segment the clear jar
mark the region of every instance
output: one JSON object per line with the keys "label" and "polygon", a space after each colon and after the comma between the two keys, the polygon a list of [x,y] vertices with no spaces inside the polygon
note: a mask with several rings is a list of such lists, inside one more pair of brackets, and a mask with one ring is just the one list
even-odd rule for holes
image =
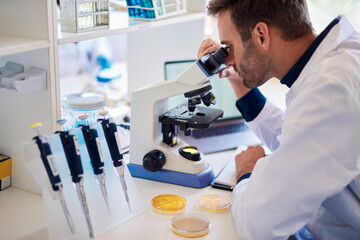
{"label": "clear jar", "polygon": [[67,129],[75,128],[79,125],[84,123],[84,121],[79,119],[79,116],[88,115],[88,117],[85,122],[85,124],[96,122],[100,117],[99,113],[104,110],[105,104],[105,99],[103,95],[95,93],[73,93],[65,95],[62,99],[62,113],[63,117],[67,120],[65,127]]}

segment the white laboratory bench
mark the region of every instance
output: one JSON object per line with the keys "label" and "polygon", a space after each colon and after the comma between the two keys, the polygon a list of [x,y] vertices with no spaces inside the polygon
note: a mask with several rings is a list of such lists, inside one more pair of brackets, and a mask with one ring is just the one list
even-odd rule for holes
{"label": "white laboratory bench", "polygon": [[[128,221],[124,222],[95,238],[97,240],[117,239],[128,240],[138,240],[142,239],[151,240],[180,240],[186,238],[175,235],[170,229],[170,219],[176,215],[167,215],[156,213],[151,209],[151,199],[156,196],[162,194],[176,194],[184,197],[187,201],[187,206],[183,212],[198,213],[206,217],[210,220],[211,224],[210,232],[206,235],[197,239],[204,240],[202,239],[212,240],[223,239],[232,240],[239,239],[230,210],[219,213],[214,213],[203,210],[196,207],[196,203],[199,196],[206,193],[221,193],[231,197],[231,191],[215,189],[210,186],[200,189],[186,187],[170,184],[137,178],[133,178],[136,185],[146,206],[146,211],[142,214],[132,218]],[[0,192],[0,239],[7,240],[43,240],[48,239],[45,215],[42,198],[40,195],[35,194],[12,187]],[[231,157],[235,151],[232,150],[223,152],[205,155],[207,160],[213,168],[215,175],[221,170],[224,165]]]}

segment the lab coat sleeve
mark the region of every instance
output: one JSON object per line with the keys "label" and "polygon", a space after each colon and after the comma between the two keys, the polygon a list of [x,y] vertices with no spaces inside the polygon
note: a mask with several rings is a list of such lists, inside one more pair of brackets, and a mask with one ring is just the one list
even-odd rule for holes
{"label": "lab coat sleeve", "polygon": [[272,151],[276,149],[279,145],[279,140],[278,138],[281,133],[281,126],[282,122],[283,114],[282,110],[281,110],[265,98],[258,88],[255,88],[250,91],[243,97],[237,100],[236,106],[246,121],[248,125],[263,143]]}
{"label": "lab coat sleeve", "polygon": [[[338,81],[320,76],[313,76],[321,79],[315,84],[310,82],[314,79],[308,79],[308,86],[304,83],[300,93],[292,101],[287,110],[282,129],[281,144],[274,152],[258,161],[250,178],[239,182],[233,191],[232,212],[239,235],[245,240],[286,239],[297,231],[308,222],[320,207],[323,201],[341,191],[360,173],[359,150],[360,115],[359,100],[353,100],[359,96],[351,92]],[[261,122],[257,127],[264,129]],[[256,121],[254,123],[256,132]]]}
{"label": "lab coat sleeve", "polygon": [[278,147],[280,143],[281,127],[283,120],[283,111],[272,103],[270,100],[266,100],[265,104],[262,110],[255,119],[246,123],[250,128],[258,137],[262,142],[265,145],[272,151],[273,151]]}

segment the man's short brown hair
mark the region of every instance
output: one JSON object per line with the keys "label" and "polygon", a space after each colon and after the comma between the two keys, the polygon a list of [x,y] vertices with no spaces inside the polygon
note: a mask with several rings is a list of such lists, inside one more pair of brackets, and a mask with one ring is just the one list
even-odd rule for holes
{"label": "man's short brown hair", "polygon": [[302,36],[313,29],[309,16],[307,7],[306,0],[211,0],[207,7],[209,15],[218,16],[219,13],[225,10],[230,10],[232,20],[241,36],[243,41],[245,41],[251,38],[251,33],[258,22],[264,22],[271,26],[277,27],[281,32],[281,37],[285,40],[294,40]]}

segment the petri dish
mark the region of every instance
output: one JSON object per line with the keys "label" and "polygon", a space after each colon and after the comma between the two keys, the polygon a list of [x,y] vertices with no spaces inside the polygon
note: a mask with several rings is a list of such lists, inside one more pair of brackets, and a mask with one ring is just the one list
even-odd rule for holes
{"label": "petri dish", "polygon": [[192,238],[200,237],[205,235],[209,233],[210,227],[210,221],[205,217],[201,215],[192,213],[183,213],[185,214],[180,214],[171,219],[170,226],[171,229],[175,234],[183,237]]}
{"label": "petri dish", "polygon": [[155,197],[151,200],[151,202],[153,209],[154,210],[159,213],[172,214],[176,214],[180,212],[186,207],[187,203],[186,199],[180,196],[176,195],[168,194],[164,194],[166,195],[159,195]]}
{"label": "petri dish", "polygon": [[198,199],[197,205],[201,208],[208,211],[215,212],[220,212],[228,210],[231,204],[231,200],[228,196],[220,194],[214,193],[210,193],[212,194],[207,194],[201,195]]}

